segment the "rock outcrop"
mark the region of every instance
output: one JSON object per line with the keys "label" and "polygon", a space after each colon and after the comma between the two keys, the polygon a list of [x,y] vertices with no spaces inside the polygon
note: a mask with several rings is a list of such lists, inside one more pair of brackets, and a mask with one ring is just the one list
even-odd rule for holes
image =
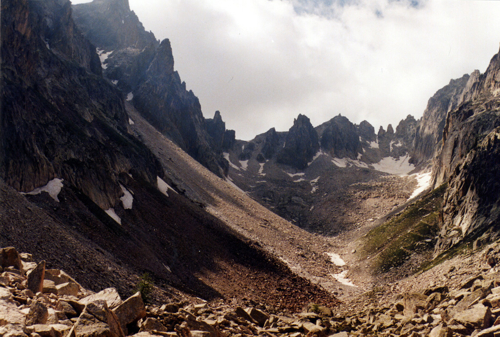
{"label": "rock outcrop", "polygon": [[288,165],[298,169],[305,169],[313,157],[318,151],[320,146],[317,132],[311,124],[309,118],[303,115],[299,115],[294,121],[293,125],[287,133],[283,147],[277,154],[277,163]]}
{"label": "rock outcrop", "polygon": [[[451,80],[449,84],[437,91],[429,100],[426,108],[421,119],[418,124],[416,132],[414,148],[411,152],[411,157],[410,162],[417,166],[428,163],[435,156],[442,145],[441,141],[446,120],[447,113],[457,108],[460,103],[464,100],[463,94],[471,89],[466,89],[470,76],[466,74],[460,79]],[[473,73],[472,78],[477,77]]]}
{"label": "rock outcrop", "polygon": [[[216,119],[222,122],[219,112],[219,117],[207,122],[203,116],[199,101],[192,91],[186,90],[186,85],[174,69],[174,61],[170,42],[167,38],[159,43],[151,32],[146,32],[134,12],[130,10],[127,0],[100,0],[74,6],[76,22],[85,34],[101,51],[103,59],[104,75],[115,84],[149,122],[203,165],[222,178],[227,172],[228,164],[222,156],[222,145],[231,146],[231,131],[225,136],[226,141],[215,131],[213,123]],[[224,123],[217,124],[224,127],[222,134],[226,132]]]}
{"label": "rock outcrop", "polygon": [[498,135],[500,124],[500,117],[499,113],[500,101],[498,97],[499,87],[500,59],[498,54],[493,57],[485,74],[479,76],[476,71],[469,79],[461,98],[461,105],[448,113],[443,133],[443,146],[434,164],[434,187],[444,183],[448,183],[448,192],[445,196],[445,203],[443,209],[443,223],[436,249],[436,254],[465,241],[475,240],[479,238],[483,242],[497,238],[500,229],[496,226],[499,215],[498,208],[500,197],[498,190],[496,174],[499,168],[497,160],[498,152]]}
{"label": "rock outcrop", "polygon": [[[346,117],[339,115],[329,121],[321,125],[316,128],[320,138],[321,148],[326,152],[332,155],[332,157],[341,158],[347,157],[353,159],[358,159],[358,154],[362,153],[362,148],[358,131],[355,125],[350,122]],[[364,124],[362,128],[366,132],[369,127]],[[367,138],[371,138],[369,134]]]}

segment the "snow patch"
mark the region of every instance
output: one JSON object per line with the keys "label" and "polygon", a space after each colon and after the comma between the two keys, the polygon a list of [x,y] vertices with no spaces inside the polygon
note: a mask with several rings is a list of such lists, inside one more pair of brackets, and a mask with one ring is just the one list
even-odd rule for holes
{"label": "snow patch", "polygon": [[26,192],[28,193],[21,192],[21,194],[26,195],[37,195],[43,192],[47,192],[56,202],[59,202],[58,195],[60,192],[63,186],[63,179],[55,178],[54,179],[48,182],[47,185],[37,188],[30,192]]}
{"label": "snow patch", "polygon": [[302,178],[301,178],[298,180],[294,181],[294,183],[296,183],[301,182],[306,180]]}
{"label": "snow patch", "polygon": [[223,154],[224,158],[228,161],[230,166],[236,170],[240,171],[240,168],[232,163],[229,158],[230,156],[230,154],[225,152]]}
{"label": "snow patch", "polygon": [[259,162],[260,166],[258,174],[261,176],[265,176],[267,174],[263,173],[265,163],[260,163]]}
{"label": "snow patch", "polygon": [[333,164],[339,167],[345,168],[346,167],[349,165],[350,166],[354,166],[364,168],[368,168],[368,165],[365,163],[358,160],[353,160],[349,158],[333,158],[332,161]]}
{"label": "snow patch", "polygon": [[134,125],[135,124],[133,120],[130,118],[129,119],[129,125]]}
{"label": "snow patch", "polygon": [[294,174],[286,172],[291,178],[293,178],[297,176],[301,176],[300,177],[305,175],[305,173],[296,173]]}
{"label": "snow patch", "polygon": [[109,208],[109,209],[105,211],[108,215],[109,216],[114,220],[121,225],[121,218],[118,216],[113,208]]}
{"label": "snow patch", "polygon": [[331,274],[331,276],[337,280],[339,282],[345,285],[355,287],[357,288],[357,286],[352,283],[346,276],[348,271],[346,270],[338,274]]}
{"label": "snow patch", "polygon": [[370,148],[374,148],[378,149],[379,148],[379,144],[375,141],[370,142]]}
{"label": "snow patch", "polygon": [[337,266],[345,266],[346,264],[344,260],[338,254],[334,253],[324,253],[330,257],[332,263],[333,263]]}
{"label": "snow patch", "polygon": [[419,173],[415,175],[415,179],[416,178],[418,183],[417,187],[409,198],[408,200],[409,200],[415,197],[426,189],[430,186],[432,177],[431,176],[431,172],[427,172],[423,173]]}
{"label": "snow patch", "polygon": [[119,80],[111,80],[111,81],[113,85],[117,85],[118,81]]}
{"label": "snow patch", "polygon": [[314,156],[311,161],[311,162],[308,163],[308,166],[312,164],[316,159],[320,157],[320,156],[326,154],[321,150],[319,150]]}
{"label": "snow patch", "polygon": [[157,175],[157,182],[158,188],[160,191],[161,192],[168,197],[168,190],[172,190],[173,192],[177,193],[176,191],[163,180],[159,177]]}
{"label": "snow patch", "polygon": [[318,177],[310,181],[311,184],[317,184],[321,176],[318,176]]}
{"label": "snow patch", "polygon": [[132,209],[133,201],[134,200],[132,195],[124,186],[120,184],[121,189],[124,194],[120,199],[122,202],[124,209]]}
{"label": "snow patch", "polygon": [[242,169],[246,171],[248,167],[248,160],[244,161],[239,161]]}
{"label": "snow patch", "polygon": [[314,194],[318,189],[318,187],[317,186],[313,186],[311,192],[311,194]]}
{"label": "snow patch", "polygon": [[134,97],[133,93],[131,92],[127,94],[126,102],[127,101],[132,101]]}
{"label": "snow patch", "polygon": [[409,157],[408,155],[404,157],[400,157],[397,161],[394,157],[387,157],[383,158],[380,162],[372,165],[375,170],[383,172],[397,175],[404,176],[414,169],[414,165],[408,162]]}
{"label": "snow patch", "polygon": [[101,65],[103,69],[107,69],[107,64],[105,64],[105,62],[109,56],[113,51],[108,52],[104,52],[104,50],[98,49],[97,48],[97,52],[101,62]]}

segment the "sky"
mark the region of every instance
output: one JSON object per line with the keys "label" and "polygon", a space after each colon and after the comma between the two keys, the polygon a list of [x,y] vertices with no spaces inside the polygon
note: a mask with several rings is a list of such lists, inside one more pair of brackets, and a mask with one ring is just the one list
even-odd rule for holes
{"label": "sky", "polygon": [[[381,124],[386,130],[389,123],[395,126],[410,113],[417,119],[422,116],[429,98],[452,79],[458,78],[477,69],[484,72],[494,54],[498,52],[500,40],[500,1],[446,0],[149,0],[129,0],[130,5],[146,28],[154,33],[158,40],[167,38],[171,41],[176,69],[187,86],[199,98],[205,118],[212,118],[216,110],[220,111],[227,128],[236,130],[237,139],[249,140],[273,127],[278,131],[287,131],[300,113],[308,116],[315,127],[340,114],[357,124],[364,120],[370,122],[377,132]],[[90,1],[73,0],[74,3]]]}

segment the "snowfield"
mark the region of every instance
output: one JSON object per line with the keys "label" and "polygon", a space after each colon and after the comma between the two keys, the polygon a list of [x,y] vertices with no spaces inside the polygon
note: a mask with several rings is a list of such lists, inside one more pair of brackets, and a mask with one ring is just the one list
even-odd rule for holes
{"label": "snowfield", "polygon": [[380,162],[372,165],[375,170],[383,172],[397,175],[402,176],[406,175],[414,169],[414,166],[408,162],[409,156],[399,158],[399,161],[392,157],[387,157],[383,158]]}
{"label": "snowfield", "polygon": [[37,188],[34,190],[30,192],[25,193],[21,191],[21,194],[26,195],[37,195],[43,192],[47,192],[56,202],[59,202],[58,196],[63,186],[63,179],[55,178],[54,179],[48,182],[47,185]]}

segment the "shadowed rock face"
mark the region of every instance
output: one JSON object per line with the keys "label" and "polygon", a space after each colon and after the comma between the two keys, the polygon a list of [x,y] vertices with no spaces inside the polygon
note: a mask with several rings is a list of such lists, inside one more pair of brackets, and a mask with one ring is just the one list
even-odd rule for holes
{"label": "shadowed rock face", "polygon": [[[98,58],[94,48],[80,33],[71,20],[71,8],[68,1],[47,1],[41,2],[17,0],[4,3],[2,7],[2,73],[3,79],[2,96],[0,177],[19,191],[27,192],[44,185],[57,176],[82,191],[103,209],[112,208],[122,193],[118,181],[119,173],[134,173],[146,181],[155,184],[159,164],[145,147],[127,133],[128,120],[120,93],[107,81],[100,77]],[[58,40],[52,45],[53,38]]]}
{"label": "shadowed rock face", "polygon": [[[108,79],[115,81],[117,87],[125,93],[133,95],[133,103],[136,109],[156,128],[203,165],[219,176],[224,176],[227,171],[228,164],[222,156],[222,145],[228,147],[232,146],[231,138],[234,133],[228,132],[226,140],[220,135],[226,132],[224,124],[205,121],[199,101],[192,91],[187,91],[185,83],[181,81],[179,74],[174,69],[174,61],[169,40],[167,39],[159,43],[151,32],[146,32],[136,16],[130,9],[127,0],[99,0],[91,3],[74,6],[76,21],[86,35],[98,48],[111,53],[104,62],[105,67],[104,74]],[[223,133],[215,130],[220,126],[224,127]]]}
{"label": "shadowed rock face", "polygon": [[286,137],[284,146],[278,154],[277,158],[277,162],[282,164],[289,165],[298,169],[303,169],[307,167],[307,164],[313,157],[319,149],[318,134],[311,124],[309,118],[303,115],[299,115],[294,121],[294,125],[290,129]]}
{"label": "shadowed rock face", "polygon": [[446,120],[447,113],[457,108],[459,104],[466,85],[469,79],[469,75],[464,75],[462,78],[450,81],[448,85],[437,91],[429,100],[424,114],[417,127],[415,137],[415,144],[411,156],[410,162],[418,166],[424,164],[430,160],[436,155],[436,151],[441,147],[441,143],[443,131]]}
{"label": "shadowed rock face", "polygon": [[358,153],[362,153],[362,149],[359,135],[356,126],[349,121],[346,117],[340,115],[323,124],[317,128],[321,141],[321,148],[335,157],[340,158],[348,157],[353,159],[357,159]]}
{"label": "shadowed rock face", "polygon": [[448,113],[443,131],[443,147],[434,162],[434,187],[445,183],[449,185],[443,208],[443,223],[436,249],[436,254],[466,240],[474,240],[483,235],[482,242],[498,238],[500,228],[496,224],[499,216],[498,207],[500,200],[500,194],[498,186],[498,173],[500,169],[498,158],[498,142],[500,122],[500,101],[498,96],[500,65],[500,59],[498,54],[493,57],[485,74],[481,75],[476,72],[471,76],[461,96],[461,105]]}

